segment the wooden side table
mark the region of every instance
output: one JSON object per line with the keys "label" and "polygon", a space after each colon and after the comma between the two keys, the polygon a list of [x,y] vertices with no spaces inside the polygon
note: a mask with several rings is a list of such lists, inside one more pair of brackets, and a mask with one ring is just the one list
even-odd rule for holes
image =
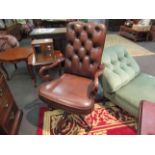
{"label": "wooden side table", "polygon": [[142,135],[155,134],[155,103],[151,103],[153,102],[143,100],[142,102],[141,100],[140,106],[139,121],[139,129],[138,133]]}
{"label": "wooden side table", "polygon": [[48,39],[49,38],[45,39],[36,39],[32,40],[31,44],[33,48],[36,58],[37,61],[39,61],[39,58],[42,57],[52,55],[52,52],[54,52],[53,40],[52,38]]}
{"label": "wooden side table", "polygon": [[[43,66],[48,65],[53,63],[59,59],[63,57],[64,57],[62,53],[60,51],[56,50],[54,51],[52,56],[49,56],[39,55],[39,57],[36,57],[35,53],[33,53],[30,57],[29,55],[28,62],[29,67],[32,77],[32,78],[34,82],[34,86],[36,87],[36,82],[37,84],[36,78],[37,70],[36,70],[39,66],[39,68]],[[61,72],[61,66],[59,66],[59,72]]]}
{"label": "wooden side table", "polygon": [[35,39],[53,38],[54,42],[54,49],[57,50],[61,50],[59,51],[64,52],[66,43],[66,34],[67,30],[66,27],[62,27],[64,28],[37,28],[33,29],[33,30],[30,34],[30,36],[32,40]]}
{"label": "wooden side table", "polygon": [[33,53],[33,49],[31,48],[25,48],[18,47],[14,48],[11,48],[5,51],[6,52],[1,52],[0,55],[0,65],[3,70],[5,73],[7,78],[9,79],[8,73],[7,73],[6,69],[5,69],[3,64],[4,62],[7,63],[15,63],[21,61],[25,61],[26,63],[27,68],[29,72],[30,73],[31,73],[28,65],[28,57]]}

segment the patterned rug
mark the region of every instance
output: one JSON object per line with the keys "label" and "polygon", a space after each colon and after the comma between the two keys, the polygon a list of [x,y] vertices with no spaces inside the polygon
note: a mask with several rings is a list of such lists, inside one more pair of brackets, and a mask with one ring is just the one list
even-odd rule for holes
{"label": "patterned rug", "polygon": [[[136,134],[136,130],[137,126],[135,118],[131,117],[129,114],[110,102],[106,102],[105,106],[100,103],[96,103],[95,106],[94,110],[89,114],[85,116],[85,120],[89,123],[93,125],[91,131],[87,132],[82,128],[78,126],[75,122],[76,118],[76,114],[71,114],[68,119],[63,125],[63,129],[67,135],[132,135]],[[59,120],[63,115],[64,111],[60,110],[49,111],[44,107],[40,109],[38,125],[37,134],[40,135],[54,135],[55,128],[57,127],[57,124]]]}
{"label": "patterned rug", "polygon": [[143,56],[150,55],[154,55],[155,53],[152,52],[146,49],[141,46],[140,46],[134,42],[119,35],[115,34],[108,34],[106,35],[105,48],[111,46],[118,44],[121,44],[126,47],[130,55],[135,56]]}

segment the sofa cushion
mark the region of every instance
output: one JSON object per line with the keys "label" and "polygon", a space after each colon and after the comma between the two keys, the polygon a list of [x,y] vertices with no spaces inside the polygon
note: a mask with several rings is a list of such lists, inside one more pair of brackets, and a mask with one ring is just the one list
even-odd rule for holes
{"label": "sofa cushion", "polygon": [[[124,106],[123,109],[125,109],[125,105],[127,107],[129,106],[135,109],[137,109],[136,110],[133,115],[138,115],[139,104],[141,100],[148,100],[154,102],[155,100],[155,77],[152,76],[144,73],[140,73],[136,78],[131,81],[126,85],[117,91],[116,90],[114,100],[118,103],[120,103],[120,101],[124,102]],[[127,109],[126,109],[127,111],[129,110]],[[133,109],[132,112],[133,114]]]}
{"label": "sofa cushion", "polygon": [[126,47],[124,47],[120,45],[114,45],[116,46],[109,47],[104,50],[102,58],[102,62],[105,66],[104,72],[103,75],[104,81],[105,79],[108,86],[108,88],[106,85],[106,91],[109,92],[114,92],[120,88],[125,85],[134,78],[140,73],[140,70],[138,65],[134,59],[130,56],[125,48]]}

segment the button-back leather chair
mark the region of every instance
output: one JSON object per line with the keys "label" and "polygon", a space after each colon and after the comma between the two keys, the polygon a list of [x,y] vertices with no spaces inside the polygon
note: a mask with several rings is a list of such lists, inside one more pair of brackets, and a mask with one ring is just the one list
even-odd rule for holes
{"label": "button-back leather chair", "polygon": [[[61,131],[61,125],[63,120],[67,118],[68,114],[73,113],[78,114],[79,118],[77,122],[80,126],[88,130],[91,127],[84,120],[82,116],[83,114],[87,114],[91,112],[94,106],[94,97],[93,97],[97,90],[99,82],[98,81],[98,77],[102,74],[103,68],[101,64],[101,60],[105,39],[106,34],[106,30],[105,25],[101,24],[91,23],[84,23],[79,21],[77,22],[72,22],[67,25],[67,42],[65,54],[65,58],[60,59],[55,63],[47,66],[43,66],[40,70],[40,75],[44,80],[48,80],[51,82],[43,83],[39,88],[39,95],[42,100],[48,103],[50,108],[59,108],[65,110],[64,119],[60,120],[57,126],[58,131],[54,131],[58,134],[62,134]],[[44,74],[47,70],[54,67],[64,61],[64,74],[59,78],[52,81],[50,76]]]}

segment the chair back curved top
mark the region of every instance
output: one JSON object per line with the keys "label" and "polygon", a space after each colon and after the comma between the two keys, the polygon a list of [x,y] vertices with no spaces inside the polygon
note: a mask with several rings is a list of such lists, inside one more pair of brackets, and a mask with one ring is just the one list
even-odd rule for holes
{"label": "chair back curved top", "polygon": [[0,52],[4,51],[10,48],[18,47],[19,46],[19,42],[18,41],[14,36],[10,35],[0,35]]}
{"label": "chair back curved top", "polygon": [[79,22],[72,22],[67,25],[67,42],[65,54],[65,72],[67,73],[74,74],[82,76],[89,78],[93,78],[95,73],[97,70],[101,62],[101,58],[102,56],[105,39],[106,33],[106,29],[105,25],[101,24],[93,23],[85,23],[81,22],[77,21]]}

